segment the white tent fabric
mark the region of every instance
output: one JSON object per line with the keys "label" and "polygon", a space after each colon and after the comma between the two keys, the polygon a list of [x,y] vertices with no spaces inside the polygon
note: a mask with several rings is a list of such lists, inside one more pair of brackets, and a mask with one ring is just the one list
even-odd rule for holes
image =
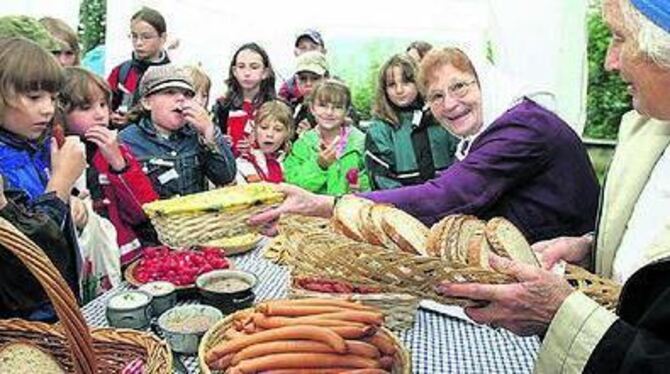
{"label": "white tent fabric", "polygon": [[[436,45],[476,46],[484,55],[487,40],[491,41],[496,65],[511,75],[522,78],[531,84],[547,87],[556,93],[558,113],[581,134],[585,119],[587,65],[586,54],[586,22],[587,0],[414,0],[399,7],[385,0],[342,0],[335,3],[316,3],[312,0],[295,0],[289,1],[257,0],[249,4],[211,0],[108,0],[106,71],[130,56],[129,23],[130,16],[144,5],[156,8],[167,17],[169,40],[179,39],[180,47],[170,54],[177,63],[201,63],[215,83],[211,94],[214,98],[223,92],[223,81],[227,75],[227,67],[234,50],[245,42],[256,41],[267,49],[279,77],[290,77],[293,66],[293,45],[295,32],[311,26],[322,31],[327,47],[336,44],[329,52],[330,60],[358,64],[365,59],[365,53],[348,56],[334,40],[354,42],[369,39],[382,41],[386,38],[400,40],[426,39]],[[4,1],[0,7],[0,14],[27,14],[39,17],[46,15],[56,16],[76,27],[79,4],[77,0],[24,0],[20,1]]]}

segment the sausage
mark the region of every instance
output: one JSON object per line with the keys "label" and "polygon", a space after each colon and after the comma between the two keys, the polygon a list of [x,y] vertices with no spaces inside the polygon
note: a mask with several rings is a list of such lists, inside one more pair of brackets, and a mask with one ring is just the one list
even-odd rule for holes
{"label": "sausage", "polygon": [[342,312],[350,310],[345,307],[326,306],[318,305],[300,305],[282,304],[276,303],[278,304],[262,304],[257,306],[257,310],[265,315],[274,316],[286,316],[290,317],[305,316],[326,313]]}
{"label": "sausage", "polygon": [[379,326],[381,326],[384,320],[384,317],[382,313],[375,312],[361,311],[345,311],[347,312],[326,313],[313,316],[303,317],[304,320],[311,319],[321,319],[338,320],[354,322]]}
{"label": "sausage", "polygon": [[393,356],[384,356],[379,359],[380,366],[385,369],[388,370],[392,370],[395,360]]}
{"label": "sausage", "polygon": [[210,365],[209,364],[210,368],[220,370],[224,370],[230,366],[232,361],[234,357],[234,353],[230,353],[226,355],[217,360]]}
{"label": "sausage", "polygon": [[396,348],[393,342],[382,332],[378,331],[373,335],[364,339],[366,341],[374,345],[385,355],[393,356],[396,352]]}
{"label": "sausage", "polygon": [[275,317],[268,317],[260,313],[254,316],[254,324],[258,327],[269,329],[280,327],[295,325],[308,325],[330,327],[346,326],[355,327],[363,327],[364,325],[359,323],[355,323],[337,320],[309,318],[299,317],[301,318]]}
{"label": "sausage", "polygon": [[236,352],[248,346],[265,342],[279,340],[302,339],[319,341],[331,346],[337,353],[345,353],[347,349],[345,340],[335,332],[323,327],[304,325],[295,325],[262,331],[254,334],[218,344],[207,352],[204,360],[209,364],[228,353]]}
{"label": "sausage", "polygon": [[379,369],[353,369],[345,367],[340,367],[338,368],[322,368],[300,369],[283,369],[269,370],[260,372],[260,374],[333,374],[352,373],[356,373],[383,374],[389,374],[389,372],[385,370]]}
{"label": "sausage", "polygon": [[362,310],[369,311],[377,311],[377,309],[373,307],[361,304],[361,303],[352,301],[334,298],[333,299],[317,298],[306,298],[304,299],[280,300],[276,300],[265,302],[265,304],[278,304],[301,305],[324,306],[342,307],[342,308]]}
{"label": "sausage", "polygon": [[377,327],[368,325],[363,327],[347,326],[341,326],[327,327],[336,333],[343,338],[348,339],[361,339],[372,336],[377,332]]}
{"label": "sausage", "polygon": [[335,353],[334,349],[326,344],[319,342],[308,340],[284,340],[282,341],[273,341],[254,345],[245,348],[234,354],[234,356],[231,361],[232,365],[237,365],[240,361],[264,356],[272,354],[283,353],[295,353],[299,352],[308,353]]}
{"label": "sausage", "polygon": [[257,358],[240,361],[235,367],[245,373],[254,373],[260,371],[276,369],[291,369],[296,368],[300,369],[309,368],[330,368],[337,367],[360,368],[379,368],[381,364],[376,360],[348,354],[326,353],[283,353],[281,354],[272,354]]}
{"label": "sausage", "polygon": [[[305,340],[287,340],[285,341],[275,341],[258,344],[244,348],[235,354],[231,361],[228,361],[228,365],[236,365],[242,360],[259,357],[271,354],[282,353],[308,352],[317,353],[336,353],[332,347],[320,342]],[[379,359],[381,355],[378,349],[374,346],[368,343],[354,340],[346,340],[348,354],[375,359]],[[224,360],[220,358],[217,362]],[[224,358],[229,356],[227,354]]]}

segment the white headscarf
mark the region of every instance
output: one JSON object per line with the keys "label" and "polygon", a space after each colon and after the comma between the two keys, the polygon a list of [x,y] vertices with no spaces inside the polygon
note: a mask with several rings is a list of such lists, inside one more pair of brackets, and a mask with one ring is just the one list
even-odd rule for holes
{"label": "white headscarf", "polygon": [[494,66],[479,54],[471,52],[462,48],[458,48],[468,56],[477,74],[481,93],[481,101],[483,125],[478,132],[462,139],[457,148],[456,157],[460,160],[466,157],[474,140],[480,134],[498,118],[507,111],[521,102],[524,97],[531,99],[552,112],[555,108],[555,96],[549,89],[538,87],[533,87],[519,79],[513,79]]}

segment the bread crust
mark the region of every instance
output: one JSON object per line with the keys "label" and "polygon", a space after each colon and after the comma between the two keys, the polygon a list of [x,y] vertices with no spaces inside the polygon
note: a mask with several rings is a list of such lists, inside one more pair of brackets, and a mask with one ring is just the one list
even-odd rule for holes
{"label": "bread crust", "polygon": [[[540,263],[535,253],[523,235],[514,224],[502,217],[494,217],[487,222],[485,230],[486,237],[494,253],[498,255],[531,265],[539,267]],[[507,231],[507,236],[513,236],[513,242],[510,242],[510,238],[502,238],[503,230]]]}

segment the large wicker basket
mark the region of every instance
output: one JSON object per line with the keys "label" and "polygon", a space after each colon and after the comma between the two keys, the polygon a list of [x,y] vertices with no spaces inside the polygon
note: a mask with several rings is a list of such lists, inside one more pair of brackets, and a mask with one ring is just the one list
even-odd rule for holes
{"label": "large wicker basket", "polygon": [[166,343],[149,334],[132,330],[104,328],[89,330],[76,302],[75,298],[58,271],[42,250],[6,220],[0,218],[0,243],[22,261],[41,284],[49,297],[59,318],[60,322],[54,325],[17,319],[0,320],[0,346],[17,341],[30,343],[51,354],[67,372],[91,374],[96,373],[118,373],[130,362],[137,359],[144,360],[145,373],[170,373],[172,365],[172,356]]}
{"label": "large wicker basket", "polygon": [[[227,339],[224,336],[225,331],[230,327],[238,314],[249,313],[249,309],[245,309],[237,312],[226,317],[218,322],[207,331],[201,340],[198,351],[198,361],[202,374],[219,374],[223,372],[216,370],[211,370],[205,362],[205,353],[218,344]],[[411,374],[411,363],[410,354],[399,339],[395,335],[385,328],[381,328],[383,332],[388,335],[395,345],[397,349],[396,358],[397,365],[393,369],[392,374]]]}

